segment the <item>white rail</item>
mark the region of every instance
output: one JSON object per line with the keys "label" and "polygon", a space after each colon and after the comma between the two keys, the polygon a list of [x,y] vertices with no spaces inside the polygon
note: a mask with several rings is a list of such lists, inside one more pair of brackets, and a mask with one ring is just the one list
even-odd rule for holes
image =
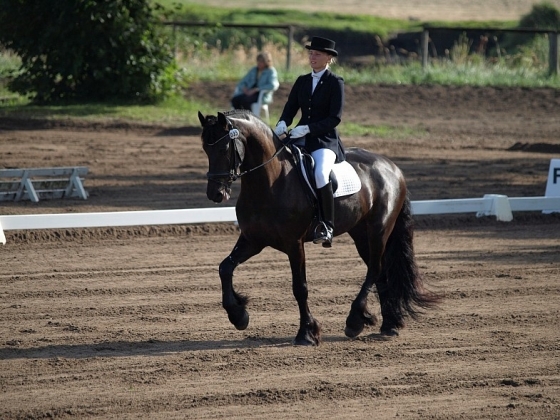
{"label": "white rail", "polygon": [[[187,224],[222,222],[233,222],[237,221],[234,207],[140,211],[51,214],[19,215],[0,215],[0,243],[5,244],[6,240],[4,230],[22,230],[80,228],[150,225]],[[509,221],[513,219],[512,211],[527,211],[560,212],[560,197],[525,197],[509,198],[504,195],[496,195],[490,194],[481,198],[434,200],[412,201],[412,211],[414,215],[446,214],[455,213],[476,213],[477,217],[484,216],[495,216],[498,221]]]}

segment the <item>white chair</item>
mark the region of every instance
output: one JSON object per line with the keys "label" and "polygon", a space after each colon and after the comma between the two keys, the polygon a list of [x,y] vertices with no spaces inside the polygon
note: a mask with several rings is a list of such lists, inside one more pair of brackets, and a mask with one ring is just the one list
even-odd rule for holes
{"label": "white chair", "polygon": [[269,109],[268,104],[264,104],[263,101],[263,97],[267,92],[271,92],[268,90],[260,90],[257,102],[253,103],[251,106],[251,110],[254,115],[258,117],[260,117],[262,110],[263,116],[262,118],[268,125],[269,121]]}

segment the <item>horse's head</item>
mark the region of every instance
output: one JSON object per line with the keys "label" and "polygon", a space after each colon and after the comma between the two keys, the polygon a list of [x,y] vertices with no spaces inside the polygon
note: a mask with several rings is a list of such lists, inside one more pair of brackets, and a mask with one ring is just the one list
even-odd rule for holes
{"label": "horse's head", "polygon": [[203,128],[202,137],[203,149],[208,157],[209,163],[207,191],[207,196],[209,200],[219,203],[230,198],[232,182],[237,179],[239,172],[239,168],[243,162],[245,151],[245,146],[240,138],[240,132],[233,125],[230,119],[223,113],[219,112],[217,117],[213,116],[203,116],[199,111],[198,116]]}

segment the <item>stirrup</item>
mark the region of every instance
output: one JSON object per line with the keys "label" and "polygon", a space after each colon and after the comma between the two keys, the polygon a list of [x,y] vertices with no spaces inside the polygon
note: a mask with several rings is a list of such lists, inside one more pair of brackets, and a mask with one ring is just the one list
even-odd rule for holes
{"label": "stirrup", "polygon": [[316,244],[321,244],[325,247],[331,247],[332,244],[333,230],[322,221],[320,221],[315,228],[314,232],[314,236],[313,243]]}

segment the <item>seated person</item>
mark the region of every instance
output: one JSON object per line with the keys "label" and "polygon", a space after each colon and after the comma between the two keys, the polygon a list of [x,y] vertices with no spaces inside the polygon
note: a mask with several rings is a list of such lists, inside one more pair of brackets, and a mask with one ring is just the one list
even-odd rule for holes
{"label": "seated person", "polygon": [[258,101],[259,92],[262,90],[267,90],[263,97],[263,103],[268,104],[272,102],[273,91],[277,90],[279,86],[277,71],[272,64],[272,57],[270,53],[266,52],[262,52],[257,55],[257,65],[249,70],[236,87],[233,98],[231,100],[232,106],[236,109],[244,109],[251,110],[251,104]]}

